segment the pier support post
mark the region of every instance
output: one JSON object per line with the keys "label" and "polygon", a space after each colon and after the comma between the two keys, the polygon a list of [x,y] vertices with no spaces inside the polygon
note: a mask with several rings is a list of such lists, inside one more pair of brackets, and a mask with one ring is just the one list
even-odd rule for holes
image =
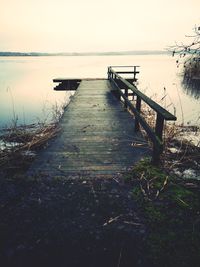
{"label": "pier support post", "polygon": [[158,165],[160,162],[160,155],[162,154],[163,150],[163,145],[162,140],[163,142],[163,132],[164,124],[164,120],[163,116],[161,116],[158,112],[157,114],[155,130],[155,133],[157,137],[158,137],[161,144],[160,147],[153,145],[153,152],[152,163],[156,165]]}
{"label": "pier support post", "polygon": [[[125,88],[125,95],[128,99],[128,88]],[[125,109],[129,108],[128,107],[126,100],[125,103]]]}
{"label": "pier support post", "polygon": [[[140,114],[141,108],[141,99],[138,95],[136,101],[136,109]],[[135,120],[135,132],[139,131],[140,127],[138,118],[137,117],[136,115]]]}

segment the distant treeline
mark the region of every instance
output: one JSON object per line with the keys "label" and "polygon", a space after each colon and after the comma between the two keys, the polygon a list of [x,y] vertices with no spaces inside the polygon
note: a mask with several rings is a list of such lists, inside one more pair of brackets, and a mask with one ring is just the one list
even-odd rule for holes
{"label": "distant treeline", "polygon": [[0,56],[100,56],[107,55],[105,56],[114,55],[154,55],[165,54],[169,54],[169,52],[168,51],[164,51],[154,50],[155,51],[149,50],[142,50],[140,51],[128,51],[110,52],[75,52],[57,53],[51,53],[33,52],[28,52],[22,53],[24,52],[0,52]]}

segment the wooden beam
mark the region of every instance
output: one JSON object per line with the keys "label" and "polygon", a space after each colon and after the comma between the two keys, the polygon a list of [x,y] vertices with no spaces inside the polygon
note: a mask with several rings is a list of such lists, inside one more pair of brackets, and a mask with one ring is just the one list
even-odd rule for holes
{"label": "wooden beam", "polygon": [[161,117],[162,115],[164,119],[167,120],[175,121],[177,118],[165,109],[161,107],[161,106],[144,94],[138,90],[136,86],[134,84],[130,84],[127,80],[124,79],[119,75],[111,68],[111,70],[113,73],[117,78],[119,80],[126,86],[131,90],[138,96],[154,110],[159,113],[160,113]]}

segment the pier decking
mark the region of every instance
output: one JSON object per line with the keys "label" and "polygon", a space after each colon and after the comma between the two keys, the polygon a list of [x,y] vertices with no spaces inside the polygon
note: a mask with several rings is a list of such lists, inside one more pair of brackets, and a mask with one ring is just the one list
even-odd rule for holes
{"label": "pier decking", "polygon": [[117,98],[113,95],[111,86],[109,81],[105,79],[83,79],[80,84],[70,103],[64,113],[61,123],[61,133],[55,139],[51,141],[48,147],[42,151],[30,169],[30,174],[36,174],[41,173],[48,176],[55,175],[108,175],[112,175],[126,170],[143,157],[150,154],[150,150],[139,132],[135,134],[134,127],[134,117],[128,112],[127,112]]}

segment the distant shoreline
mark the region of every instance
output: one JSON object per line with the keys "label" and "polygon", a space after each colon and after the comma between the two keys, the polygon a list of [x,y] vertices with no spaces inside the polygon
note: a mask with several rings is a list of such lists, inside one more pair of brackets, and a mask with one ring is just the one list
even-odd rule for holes
{"label": "distant shoreline", "polygon": [[128,51],[102,52],[70,52],[52,53],[33,52],[0,52],[0,56],[5,57],[17,56],[21,57],[28,56],[32,57],[51,56],[105,56],[124,55],[152,55],[171,54],[167,51],[153,50],[143,50],[139,51]]}

